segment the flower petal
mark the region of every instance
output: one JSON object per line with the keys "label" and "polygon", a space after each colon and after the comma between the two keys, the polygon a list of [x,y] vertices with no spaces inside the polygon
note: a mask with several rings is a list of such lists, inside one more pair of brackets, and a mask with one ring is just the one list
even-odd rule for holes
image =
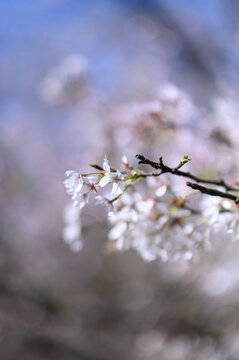
{"label": "flower petal", "polygon": [[166,193],[167,189],[167,185],[161,185],[156,191],[156,195],[157,197],[161,197]]}
{"label": "flower petal", "polygon": [[112,228],[109,232],[108,236],[110,240],[116,240],[121,236],[122,236],[125,231],[127,230],[127,226],[126,222],[121,222],[117,224],[113,227]]}
{"label": "flower petal", "polygon": [[123,155],[122,158],[122,163],[124,164],[128,164],[128,161],[126,155]]}
{"label": "flower petal", "polygon": [[78,184],[75,189],[76,194],[77,193],[81,192],[83,185],[83,181],[80,177]]}
{"label": "flower petal", "polygon": [[114,181],[112,190],[111,194],[111,198],[113,199],[118,196],[122,194],[123,192],[116,182],[115,183]]}
{"label": "flower petal", "polygon": [[110,183],[112,180],[111,176],[108,174],[107,174],[103,177],[102,177],[99,183],[99,186],[102,187],[103,187]]}
{"label": "flower petal", "polygon": [[92,203],[95,198],[95,196],[96,192],[94,190],[90,190],[87,195],[87,201],[86,199],[87,204],[88,204]]}
{"label": "flower petal", "polygon": [[125,189],[124,186],[124,182],[120,181],[118,182],[117,183],[117,184],[121,191],[123,193]]}
{"label": "flower petal", "polygon": [[124,176],[118,169],[116,173],[117,179],[123,180],[124,178]]}
{"label": "flower petal", "polygon": [[77,172],[73,170],[68,170],[65,172],[65,176],[68,177],[69,177],[73,175],[78,173]]}
{"label": "flower petal", "polygon": [[105,157],[107,156],[105,156],[103,164],[103,168],[105,172],[109,173],[110,171],[110,167],[108,159]]}

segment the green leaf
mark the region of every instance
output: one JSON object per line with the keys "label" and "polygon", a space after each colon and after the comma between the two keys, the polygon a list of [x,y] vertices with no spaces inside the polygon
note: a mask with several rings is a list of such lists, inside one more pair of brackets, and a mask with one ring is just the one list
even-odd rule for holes
{"label": "green leaf", "polygon": [[98,166],[100,165],[94,164],[89,164],[89,166],[98,170],[101,171],[103,170],[102,167]]}

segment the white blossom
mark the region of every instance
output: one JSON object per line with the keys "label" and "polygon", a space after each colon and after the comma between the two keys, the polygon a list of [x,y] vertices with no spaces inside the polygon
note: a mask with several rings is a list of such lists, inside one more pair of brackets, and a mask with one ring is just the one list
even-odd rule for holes
{"label": "white blossom", "polygon": [[105,157],[103,162],[104,176],[100,179],[99,186],[101,187],[105,187],[108,183],[113,183],[112,189],[111,193],[110,198],[113,199],[122,194],[124,190],[124,184],[122,180],[124,179],[124,175],[118,170],[114,171],[111,171],[111,170],[108,159]]}
{"label": "white blossom", "polygon": [[66,171],[65,175],[69,178],[64,181],[64,184],[66,188],[68,194],[71,195],[73,202],[74,205],[79,207],[82,208],[87,204],[91,203],[94,199],[96,195],[98,186],[96,182],[97,181],[97,177],[93,176],[83,176],[79,173],[73,170],[69,170],[71,171]]}

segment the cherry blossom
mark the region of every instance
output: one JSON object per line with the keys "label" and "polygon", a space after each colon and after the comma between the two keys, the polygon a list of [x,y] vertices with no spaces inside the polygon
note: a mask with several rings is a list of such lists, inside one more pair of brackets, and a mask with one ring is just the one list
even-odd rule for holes
{"label": "cherry blossom", "polygon": [[65,175],[69,178],[63,182],[67,190],[67,193],[72,196],[73,203],[74,205],[79,207],[81,208],[90,203],[93,201],[96,195],[98,186],[96,182],[98,177],[94,176],[83,176],[79,173],[73,170],[69,170],[71,171],[66,171]]}
{"label": "cherry blossom", "polygon": [[118,170],[111,170],[108,159],[105,157],[103,162],[104,176],[100,179],[99,184],[100,187],[105,187],[108,183],[113,183],[112,189],[111,193],[110,198],[113,199],[122,194],[124,190],[124,183],[121,181],[124,179],[124,175]]}
{"label": "cherry blossom", "polygon": [[[109,234],[108,238],[111,243],[111,249],[122,250],[134,249],[146,261],[160,259],[164,262],[182,259],[186,261],[198,261],[204,252],[213,252],[215,238],[219,232],[234,241],[239,239],[238,199],[237,178],[238,170],[236,164],[238,156],[238,140],[236,136],[236,117],[238,106],[236,102],[228,99],[215,102],[213,112],[205,116],[186,93],[171,83],[159,87],[155,96],[148,102],[117,107],[112,132],[116,152],[124,153],[126,149],[130,160],[124,155],[121,161],[121,171],[111,167],[107,158],[104,158],[103,166],[91,165],[98,172],[83,175],[73,171],[66,172],[65,186],[75,205],[81,208],[94,200],[95,204],[107,205],[108,210]],[[162,155],[172,167],[153,167],[148,172],[135,166],[131,157],[138,153],[139,149],[144,149],[144,153],[152,154],[153,162],[139,162],[145,166],[157,164],[155,161]],[[189,180],[195,180],[198,184],[186,183],[189,166],[192,176]],[[229,174],[225,182],[216,181],[225,175]],[[215,179],[215,181],[200,182],[200,178]],[[180,169],[186,167],[185,178]],[[222,192],[222,197],[218,197],[218,191]]]}

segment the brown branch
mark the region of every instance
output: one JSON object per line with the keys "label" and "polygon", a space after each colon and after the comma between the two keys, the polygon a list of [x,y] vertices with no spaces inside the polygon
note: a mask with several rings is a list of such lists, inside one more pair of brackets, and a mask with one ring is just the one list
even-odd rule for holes
{"label": "brown branch", "polygon": [[201,192],[202,193],[207,194],[212,196],[216,196],[229,199],[234,201],[237,204],[239,204],[239,197],[238,197],[235,195],[228,193],[216,190],[217,189],[208,188],[195,183],[187,182],[186,185],[195,190],[197,190]]}
{"label": "brown branch", "polygon": [[171,174],[179,176],[188,178],[197,182],[200,183],[210,184],[222,187],[226,190],[229,191],[239,191],[239,188],[237,188],[233,187],[226,183],[223,179],[213,180],[200,178],[194,175],[189,172],[186,172],[179,170],[179,167],[173,168],[166,166],[163,162],[162,156],[161,158],[160,156],[160,161],[158,163],[150,160],[146,158],[142,155],[136,155],[136,157],[139,161],[139,164],[144,164],[149,165],[155,169],[160,170],[162,170],[158,173],[146,174],[142,174],[142,177],[155,176],[159,176],[166,173],[171,173]]}

